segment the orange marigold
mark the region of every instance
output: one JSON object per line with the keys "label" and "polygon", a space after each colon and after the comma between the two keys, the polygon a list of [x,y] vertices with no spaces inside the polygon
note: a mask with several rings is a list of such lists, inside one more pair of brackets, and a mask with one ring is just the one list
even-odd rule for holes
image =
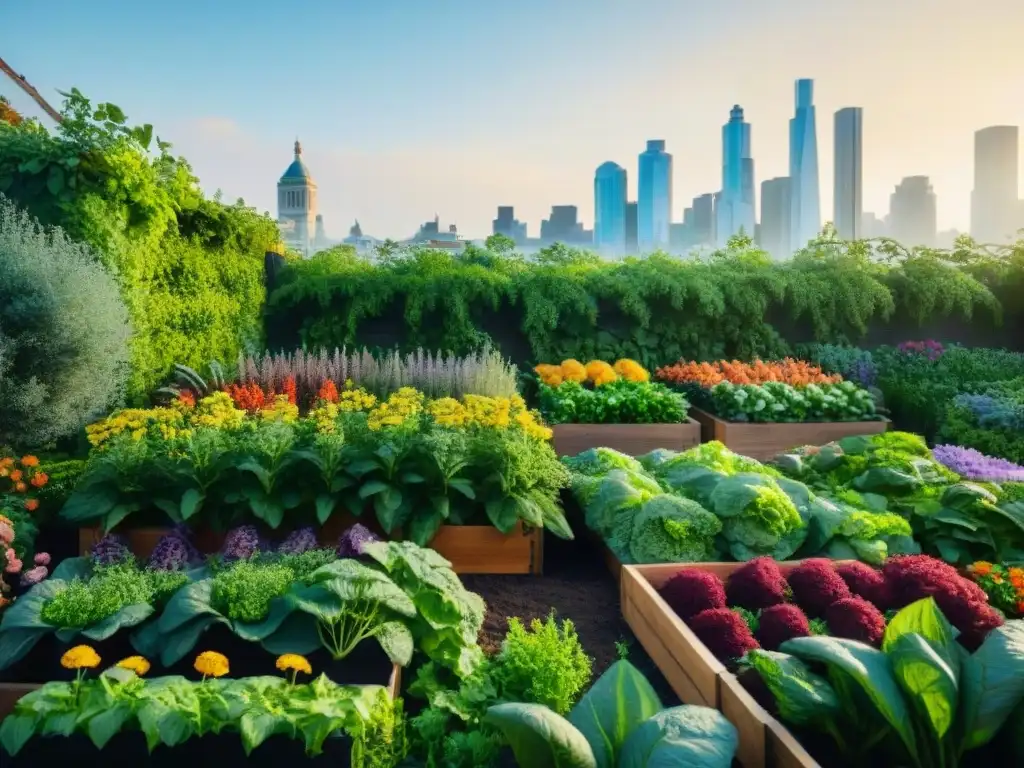
{"label": "orange marigold", "polygon": [[578,360],[572,359],[567,359],[561,363],[560,370],[563,381],[569,381],[581,383],[587,380],[587,372],[585,367]]}
{"label": "orange marigold", "polygon": [[232,384],[227,386],[225,390],[232,399],[235,405],[240,409],[251,412],[256,412],[262,410],[266,404],[267,400],[266,395],[257,383],[242,384],[244,385]]}
{"label": "orange marigold", "polygon": [[769,361],[755,360],[750,363],[723,360],[712,363],[699,363],[695,361],[681,361],[674,365],[661,368],[655,373],[658,379],[676,384],[689,383],[708,388],[725,381],[738,385],[745,384],[757,385],[772,381],[786,383],[792,386],[799,387],[815,384],[837,383],[843,380],[838,374],[825,374],[819,366],[790,358],[779,361]]}
{"label": "orange marigold", "polygon": [[992,572],[993,564],[987,561],[977,561],[968,567],[970,572],[980,577],[988,576]]}
{"label": "orange marigold", "polygon": [[36,488],[42,488],[47,484],[48,480],[48,475],[42,472],[38,472],[33,475],[30,481],[31,485]]}
{"label": "orange marigold", "polygon": [[11,481],[15,483],[21,481],[24,476],[22,470],[15,470],[11,471],[9,476]]}
{"label": "orange marigold", "polygon": [[196,402],[194,393],[190,390],[184,390],[178,394],[178,401],[185,406],[189,408],[195,407]]}
{"label": "orange marigold", "polygon": [[40,503],[37,499],[28,499],[24,502],[24,506],[27,511],[32,512],[36,511],[39,507]]}
{"label": "orange marigold", "polygon": [[20,462],[23,467],[35,467],[39,465],[39,460],[36,456],[32,455],[26,455],[21,458]]}
{"label": "orange marigold", "polygon": [[14,485],[14,490],[19,493],[23,493],[27,491],[27,485],[23,482],[19,482]]}

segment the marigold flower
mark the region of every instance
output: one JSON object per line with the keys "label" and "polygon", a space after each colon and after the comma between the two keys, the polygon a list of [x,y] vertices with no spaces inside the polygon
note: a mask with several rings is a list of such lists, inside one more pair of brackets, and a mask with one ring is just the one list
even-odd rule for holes
{"label": "marigold flower", "polygon": [[978,561],[968,567],[970,572],[980,577],[984,577],[991,573],[993,567],[992,563],[985,561]]}
{"label": "marigold flower", "polygon": [[151,667],[150,662],[142,656],[134,655],[121,660],[116,665],[117,667],[133,671],[137,676],[142,677],[150,671]]}
{"label": "marigold flower", "polygon": [[20,461],[23,467],[35,467],[39,465],[39,460],[36,456],[32,455],[27,455],[22,457]]}
{"label": "marigold flower", "polygon": [[15,483],[21,481],[24,475],[21,469],[15,469],[10,472],[9,476],[11,481]]}
{"label": "marigold flower", "polygon": [[91,646],[85,645],[80,645],[72,648],[65,652],[61,658],[61,664],[64,668],[74,670],[96,668],[101,662],[101,658]]}
{"label": "marigold flower", "polygon": [[9,456],[5,456],[7,457],[0,458],[0,469],[10,467],[13,463],[13,458]]}
{"label": "marigold flower", "polygon": [[41,488],[45,486],[49,480],[48,475],[42,472],[36,472],[30,481],[31,485],[36,488]]}
{"label": "marigold flower", "polygon": [[24,506],[27,511],[32,512],[36,511],[39,507],[39,501],[36,499],[28,499],[24,502]]}
{"label": "marigold flower", "polygon": [[185,390],[180,392],[177,399],[181,405],[187,408],[191,408],[195,407],[196,402],[194,393],[190,390]]}
{"label": "marigold flower", "polygon": [[14,487],[14,490],[19,493],[23,493],[27,491],[28,486],[23,482],[17,482]]}
{"label": "marigold flower", "polygon": [[569,381],[581,383],[587,380],[587,372],[585,367],[578,361],[574,359],[568,359],[563,361],[560,367],[560,371],[563,381]]}
{"label": "marigold flower", "polygon": [[276,668],[281,671],[287,671],[302,672],[306,674],[312,674],[312,669],[309,662],[304,656],[296,654],[283,654],[276,659]]}
{"label": "marigold flower", "polygon": [[205,677],[211,677],[218,678],[228,674],[230,672],[228,659],[223,655],[217,652],[209,651],[205,651],[198,655],[194,663],[194,669]]}

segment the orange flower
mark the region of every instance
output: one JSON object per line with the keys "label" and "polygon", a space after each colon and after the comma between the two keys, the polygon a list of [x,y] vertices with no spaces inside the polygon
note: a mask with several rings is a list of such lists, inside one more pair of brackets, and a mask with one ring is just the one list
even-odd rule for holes
{"label": "orange flower", "polygon": [[39,501],[36,499],[28,499],[24,502],[24,506],[27,511],[32,512],[36,511],[39,507]]}
{"label": "orange flower", "polygon": [[0,458],[0,469],[10,467],[13,463],[13,457],[6,457]]}
{"label": "orange flower", "polygon": [[337,403],[339,395],[335,384],[331,379],[327,379],[320,388],[316,399],[332,403]]}
{"label": "orange flower", "polygon": [[980,577],[988,576],[992,571],[993,567],[992,563],[985,561],[978,561],[968,567],[970,572]]}
{"label": "orange flower", "polygon": [[178,401],[185,406],[189,408],[195,407],[196,402],[194,393],[190,390],[184,390],[178,394]]}
{"label": "orange flower", "polygon": [[22,470],[14,470],[10,472],[9,478],[12,482],[17,483],[21,481],[23,477],[23,473]]}
{"label": "orange flower", "polygon": [[20,461],[23,467],[35,467],[39,465],[39,459],[32,455],[27,455],[22,457]]}
{"label": "orange flower", "polygon": [[19,493],[23,493],[27,491],[27,485],[23,482],[19,482],[14,485],[14,490]]}
{"label": "orange flower", "polygon": [[682,362],[659,369],[656,373],[657,379],[677,384],[690,383],[709,388],[723,381],[735,384],[761,384],[771,381],[782,382],[798,387],[814,384],[837,383],[843,380],[841,376],[825,374],[818,366],[786,357],[783,361],[767,362],[756,360],[751,363],[736,361],[719,361],[712,363]]}
{"label": "orange flower", "polygon": [[31,485],[36,488],[41,488],[47,484],[49,478],[45,473],[41,472],[37,472],[30,480]]}
{"label": "orange flower", "polygon": [[289,404],[294,405],[297,403],[297,390],[296,381],[294,376],[288,376],[285,381],[281,393],[287,396]]}

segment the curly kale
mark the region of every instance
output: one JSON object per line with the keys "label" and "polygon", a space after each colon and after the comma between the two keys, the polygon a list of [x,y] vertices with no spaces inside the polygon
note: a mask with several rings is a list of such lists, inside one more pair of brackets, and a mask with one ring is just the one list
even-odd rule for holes
{"label": "curly kale", "polygon": [[715,537],[722,531],[722,521],[695,501],[661,493],[647,501],[633,517],[628,544],[628,550],[632,561],[638,563],[697,562],[712,560],[716,557]]}
{"label": "curly kale", "polygon": [[602,476],[616,469],[626,469],[643,475],[644,469],[642,465],[637,459],[610,448],[600,447],[587,450],[573,457],[566,457],[561,460],[570,471],[594,477]]}
{"label": "curly kale", "polygon": [[625,470],[614,470],[603,477],[597,478],[575,473],[572,476],[572,490],[578,502],[584,511],[586,523],[590,529],[607,538],[612,536],[618,519],[623,516],[632,516],[641,505],[653,496],[662,493],[661,487],[649,476]]}
{"label": "curly kale", "polygon": [[748,560],[759,555],[769,555],[778,560],[784,560],[793,554],[806,539],[807,527],[793,502],[772,478],[761,475],[741,474],[722,479],[710,496],[711,507],[722,520],[722,532],[732,555],[738,560]]}

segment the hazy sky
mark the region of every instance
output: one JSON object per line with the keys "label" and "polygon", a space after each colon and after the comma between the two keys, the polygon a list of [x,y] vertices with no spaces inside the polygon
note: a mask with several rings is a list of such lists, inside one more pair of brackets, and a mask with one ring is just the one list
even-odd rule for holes
{"label": "hazy sky", "polygon": [[[76,86],[92,99],[121,105],[133,123],[149,122],[191,162],[205,188],[276,213],[275,183],[290,161],[296,135],[315,178],[329,236],[341,238],[356,217],[369,235],[407,237],[436,213],[470,237],[486,236],[497,205],[512,205],[535,237],[552,204],[577,204],[588,227],[593,221],[593,170],[608,159],[628,169],[630,196],[635,198],[637,158],[647,138],[663,138],[674,157],[674,220],[694,196],[721,187],[721,127],[734,103],[741,104],[751,125],[756,182],[788,173],[788,120],[793,114],[793,81],[800,76],[815,79],[823,217],[832,219],[832,113],[843,106],[864,107],[864,208],[885,215],[893,187],[904,175],[929,175],[937,192],[939,228],[968,228],[973,166],[973,131],[992,124],[1024,125],[1024,0],[700,0],[306,0],[302,2],[207,0],[143,3],[133,0],[0,0],[0,55],[58,106],[56,90]],[[33,103],[4,78],[0,90],[25,114],[39,115]]]}

